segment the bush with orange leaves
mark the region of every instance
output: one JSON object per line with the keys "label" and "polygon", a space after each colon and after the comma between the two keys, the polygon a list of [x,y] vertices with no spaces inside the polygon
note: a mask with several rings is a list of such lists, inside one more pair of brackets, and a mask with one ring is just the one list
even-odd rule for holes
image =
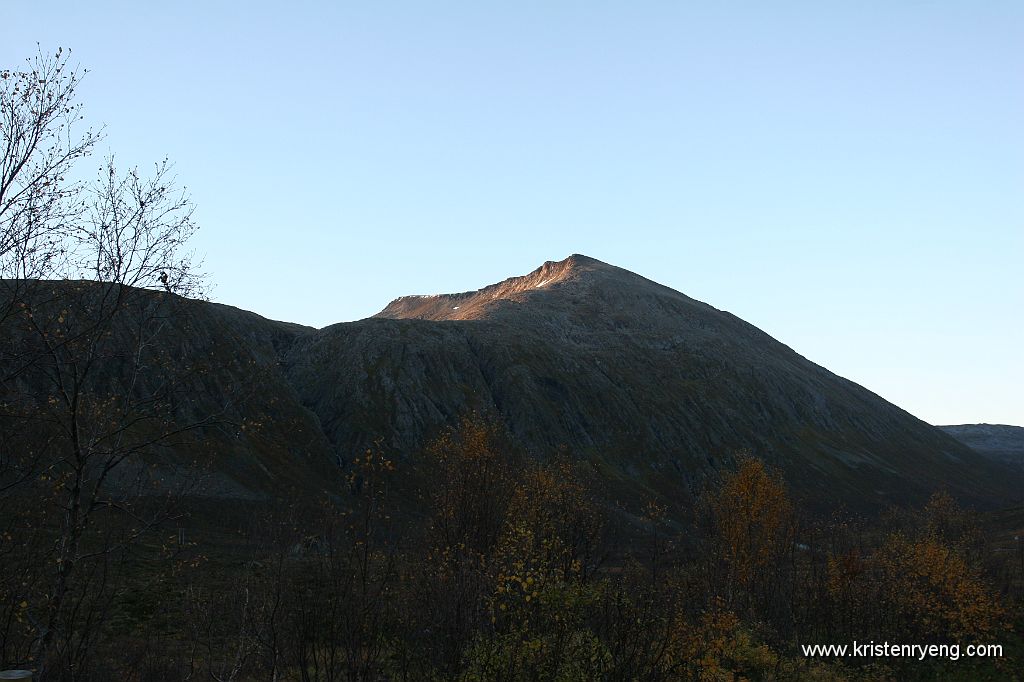
{"label": "bush with orange leaves", "polygon": [[668,679],[699,680],[730,680],[754,678],[763,678],[780,665],[780,657],[766,645],[754,642],[736,614],[726,608],[722,599],[715,599],[696,617],[679,619],[662,665]]}
{"label": "bush with orange leaves", "polygon": [[874,556],[884,620],[889,622],[883,631],[915,636],[923,641],[941,641],[962,642],[990,639],[993,634],[1004,627],[1006,615],[976,569],[970,566],[960,553],[932,536],[914,539],[897,532],[890,536]]}
{"label": "bush with orange leaves", "polygon": [[726,475],[717,488],[711,491],[706,499],[706,511],[710,525],[707,557],[715,563],[708,568],[713,590],[730,608],[748,606],[770,593],[780,570],[781,558],[793,546],[795,529],[794,511],[784,484],[779,476],[768,469],[764,463],[751,457],[743,457],[735,471]]}
{"label": "bush with orange leaves", "polygon": [[918,641],[947,642],[991,641],[1007,626],[1008,614],[984,578],[977,539],[980,533],[972,516],[960,509],[948,494],[936,493],[920,511],[908,513],[910,521],[901,528],[886,534],[874,548],[850,549],[827,558],[826,589],[833,631],[847,638],[863,639],[883,633],[887,637]]}

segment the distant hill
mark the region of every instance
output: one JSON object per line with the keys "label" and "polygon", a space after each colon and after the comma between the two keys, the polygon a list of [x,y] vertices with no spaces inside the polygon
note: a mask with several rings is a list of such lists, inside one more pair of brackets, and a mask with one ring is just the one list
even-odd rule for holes
{"label": "distant hill", "polygon": [[400,459],[399,475],[415,475],[417,454],[426,442],[473,411],[499,420],[528,455],[542,458],[562,450],[589,462],[606,483],[607,495],[616,499],[656,498],[684,507],[707,481],[744,451],[767,460],[783,473],[797,497],[816,509],[870,509],[893,503],[916,503],[941,487],[972,503],[995,506],[1019,499],[1024,475],[809,360],[741,319],[635,274],[585,256],[575,255],[544,264],[529,274],[466,293],[398,298],[373,318],[316,329],[268,320],[233,307],[188,300],[188,318],[173,321],[157,340],[183,362],[201,359],[205,368],[186,410],[223,409],[233,423],[259,422],[258,429],[209,428],[179,448],[182,462],[197,460],[209,472],[204,495],[263,499],[331,488],[359,452],[378,445]]}
{"label": "distant hill", "polygon": [[998,461],[1024,468],[1024,427],[1009,425],[987,424],[965,424],[941,426],[937,427],[979,453]]}

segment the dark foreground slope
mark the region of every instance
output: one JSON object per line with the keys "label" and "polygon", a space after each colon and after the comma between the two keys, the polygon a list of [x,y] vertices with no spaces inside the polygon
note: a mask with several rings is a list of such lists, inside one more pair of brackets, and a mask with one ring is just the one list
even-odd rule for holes
{"label": "dark foreground slope", "polygon": [[534,272],[471,293],[398,298],[374,318],[332,326],[298,338],[285,357],[285,370],[303,403],[318,415],[327,436],[343,456],[380,440],[389,448],[409,455],[439,429],[471,410],[498,416],[527,450],[542,456],[563,447],[596,462],[606,476],[632,492],[655,492],[683,502],[705,477],[744,450],[780,466],[797,493],[820,508],[840,504],[861,507],[918,500],[941,486],[975,502],[1001,502],[1017,492],[1005,469],[869,391],[822,368],[738,318],[624,270],[578,254],[560,262],[548,262]]}
{"label": "dark foreground slope", "polygon": [[[18,454],[36,452],[34,459],[64,461],[87,456],[96,472],[86,474],[90,481],[103,474],[115,489],[131,490],[141,484],[153,492],[172,490],[199,497],[257,501],[328,490],[340,478],[332,448],[313,413],[303,407],[293,386],[280,370],[279,357],[299,335],[313,332],[308,327],[272,321],[231,307],[142,290],[90,282],[35,282],[19,285],[17,313],[4,317],[0,342],[0,439],[4,451],[0,474],[15,472]],[[0,310],[8,310],[11,288],[0,282]],[[117,462],[109,474],[102,473],[107,464]]]}

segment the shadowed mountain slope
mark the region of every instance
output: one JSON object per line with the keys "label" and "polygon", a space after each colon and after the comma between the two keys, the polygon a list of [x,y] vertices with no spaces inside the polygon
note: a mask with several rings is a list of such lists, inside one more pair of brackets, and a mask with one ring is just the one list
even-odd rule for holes
{"label": "shadowed mountain slope", "polygon": [[549,262],[532,272],[470,293],[399,297],[372,319],[332,326],[298,338],[285,358],[285,368],[303,403],[319,416],[326,434],[340,453],[356,452],[378,439],[393,450],[411,454],[429,437],[470,410],[497,415],[526,449],[540,456],[565,446],[578,456],[591,458],[607,477],[641,494],[659,494],[682,501],[712,472],[745,450],[780,466],[797,493],[822,507],[841,502],[857,507],[920,499],[941,486],[977,501],[1014,495],[1003,470],[952,438],[865,389],[823,369],[739,318],[627,271],[578,254],[560,262]]}
{"label": "shadowed mountain slope", "polygon": [[[18,299],[34,312],[30,315],[10,315],[3,322],[0,351],[0,444],[13,451],[30,449],[35,441],[52,443],[57,456],[75,446],[64,434],[82,430],[86,448],[102,461],[104,452],[121,446],[135,452],[109,476],[115,487],[135,487],[143,476],[157,491],[170,489],[201,497],[256,500],[328,490],[340,480],[333,449],[313,413],[306,409],[280,368],[279,359],[298,335],[313,333],[309,327],[272,321],[236,308],[125,287],[125,303],[118,308],[107,307],[103,335],[89,336],[96,317],[87,309],[120,287],[92,282],[21,282]],[[12,290],[6,281],[0,282],[0,309],[6,309]],[[72,417],[59,396],[84,406]],[[47,437],[43,429],[55,430],[56,437]],[[153,442],[134,451],[135,443]],[[21,415],[39,415],[27,422]]]}

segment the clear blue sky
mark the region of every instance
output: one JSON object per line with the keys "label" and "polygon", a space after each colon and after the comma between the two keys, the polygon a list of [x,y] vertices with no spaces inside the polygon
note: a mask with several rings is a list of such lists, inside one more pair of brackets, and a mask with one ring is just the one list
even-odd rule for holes
{"label": "clear blue sky", "polygon": [[81,91],[89,120],[109,125],[105,146],[125,162],[145,164],[169,155],[197,205],[202,232],[195,242],[215,285],[212,298],[270,316],[318,326],[370,316],[399,294],[470,290],[578,251],[629,269],[745,318],[821,365],[864,385],[931,423],[992,422],[1024,424],[1024,7],[1020,0],[868,2],[288,2],[6,2],[0,20],[0,65],[13,66],[36,50],[65,46],[91,71]]}

